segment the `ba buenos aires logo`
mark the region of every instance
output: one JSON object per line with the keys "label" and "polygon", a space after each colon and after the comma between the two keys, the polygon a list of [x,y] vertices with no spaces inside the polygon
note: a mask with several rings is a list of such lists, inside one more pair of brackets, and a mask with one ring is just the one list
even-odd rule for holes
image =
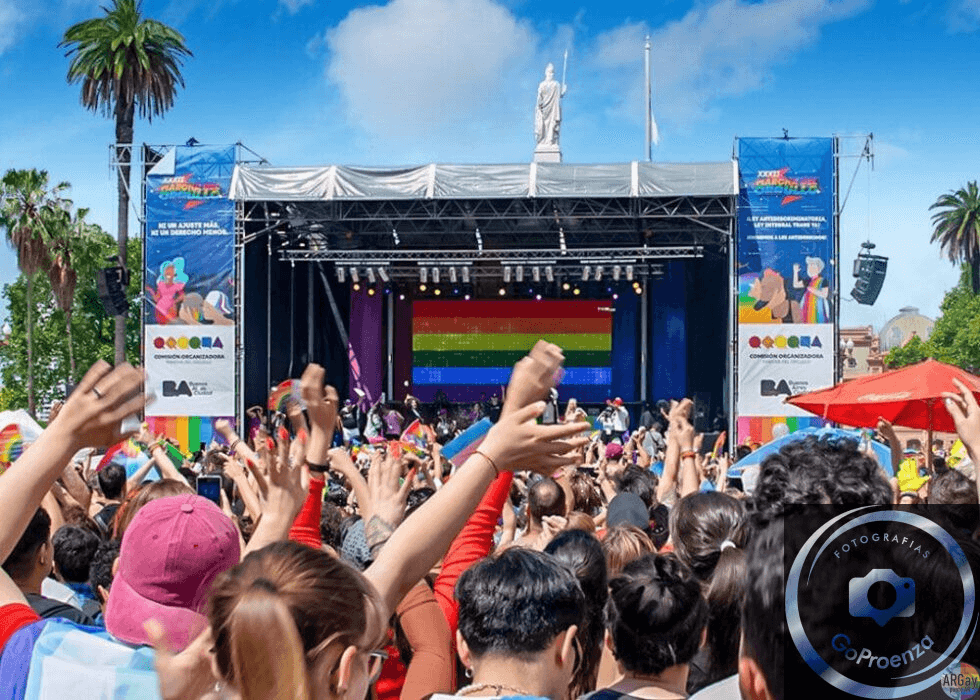
{"label": "ba buenos aires logo", "polygon": [[782,196],[781,205],[785,205],[801,199],[805,196],[815,195],[821,193],[819,178],[815,176],[805,176],[795,177],[788,175],[790,169],[787,167],[775,170],[759,170],[755,179],[749,183],[748,188],[753,194]]}
{"label": "ba buenos aires logo", "polygon": [[205,200],[219,198],[223,196],[220,184],[213,182],[191,182],[192,174],[187,174],[166,178],[158,188],[158,195],[163,199],[179,199],[187,200],[184,205],[185,210],[191,209],[204,203]]}

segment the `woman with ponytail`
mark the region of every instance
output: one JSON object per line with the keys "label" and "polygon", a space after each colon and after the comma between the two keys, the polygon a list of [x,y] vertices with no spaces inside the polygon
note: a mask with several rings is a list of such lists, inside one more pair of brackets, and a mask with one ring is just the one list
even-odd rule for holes
{"label": "woman with ponytail", "polygon": [[700,580],[709,611],[706,644],[691,663],[687,689],[691,693],[737,673],[738,655],[741,630],[739,603],[748,534],[745,509],[742,502],[720,492],[703,492],[689,495],[678,502],[671,513],[670,529],[675,555],[688,566]]}

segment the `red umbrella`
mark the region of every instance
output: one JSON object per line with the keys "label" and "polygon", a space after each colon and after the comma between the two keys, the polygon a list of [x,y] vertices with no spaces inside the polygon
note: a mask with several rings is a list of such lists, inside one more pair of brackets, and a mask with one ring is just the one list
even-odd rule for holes
{"label": "red umbrella", "polygon": [[955,432],[954,423],[944,404],[942,393],[957,391],[952,379],[960,379],[980,401],[980,378],[959,368],[930,359],[914,365],[880,374],[863,377],[839,384],[831,388],[790,397],[785,401],[833,422],[856,427],[875,427],[880,416],[896,425],[925,430]]}

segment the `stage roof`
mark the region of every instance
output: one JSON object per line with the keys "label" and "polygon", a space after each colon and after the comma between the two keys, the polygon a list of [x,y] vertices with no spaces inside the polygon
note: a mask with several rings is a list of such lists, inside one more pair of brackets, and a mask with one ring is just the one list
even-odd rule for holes
{"label": "stage roof", "polygon": [[454,165],[436,164],[399,168],[379,168],[340,166],[304,167],[273,167],[255,164],[238,164],[233,175],[230,197],[239,201],[279,201],[288,202],[373,200],[563,198],[727,197],[737,195],[737,175],[734,161],[707,163],[657,163],[641,162],[585,165],[564,163],[544,163],[501,165]]}

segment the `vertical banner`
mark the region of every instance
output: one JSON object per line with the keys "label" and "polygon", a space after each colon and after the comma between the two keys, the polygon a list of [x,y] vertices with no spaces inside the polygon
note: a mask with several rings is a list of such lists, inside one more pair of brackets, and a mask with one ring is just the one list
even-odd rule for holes
{"label": "vertical banner", "polygon": [[[156,394],[156,400],[147,410],[147,417],[172,417],[198,425],[211,422],[210,418],[235,415],[235,330],[234,295],[235,273],[234,231],[234,202],[227,196],[235,161],[235,147],[176,146],[146,176],[145,227],[144,349],[148,388]],[[198,449],[187,429],[180,435],[190,442],[183,447]],[[183,421],[153,421],[160,425],[183,425]]]}
{"label": "vertical banner", "polygon": [[833,305],[835,272],[838,259],[835,213],[835,169],[833,138],[784,139],[749,138],[738,140],[739,188],[737,231],[738,320],[737,441],[768,442],[774,426],[783,422],[790,430],[822,423],[820,419],[782,402],[786,397],[834,384],[836,310]]}

